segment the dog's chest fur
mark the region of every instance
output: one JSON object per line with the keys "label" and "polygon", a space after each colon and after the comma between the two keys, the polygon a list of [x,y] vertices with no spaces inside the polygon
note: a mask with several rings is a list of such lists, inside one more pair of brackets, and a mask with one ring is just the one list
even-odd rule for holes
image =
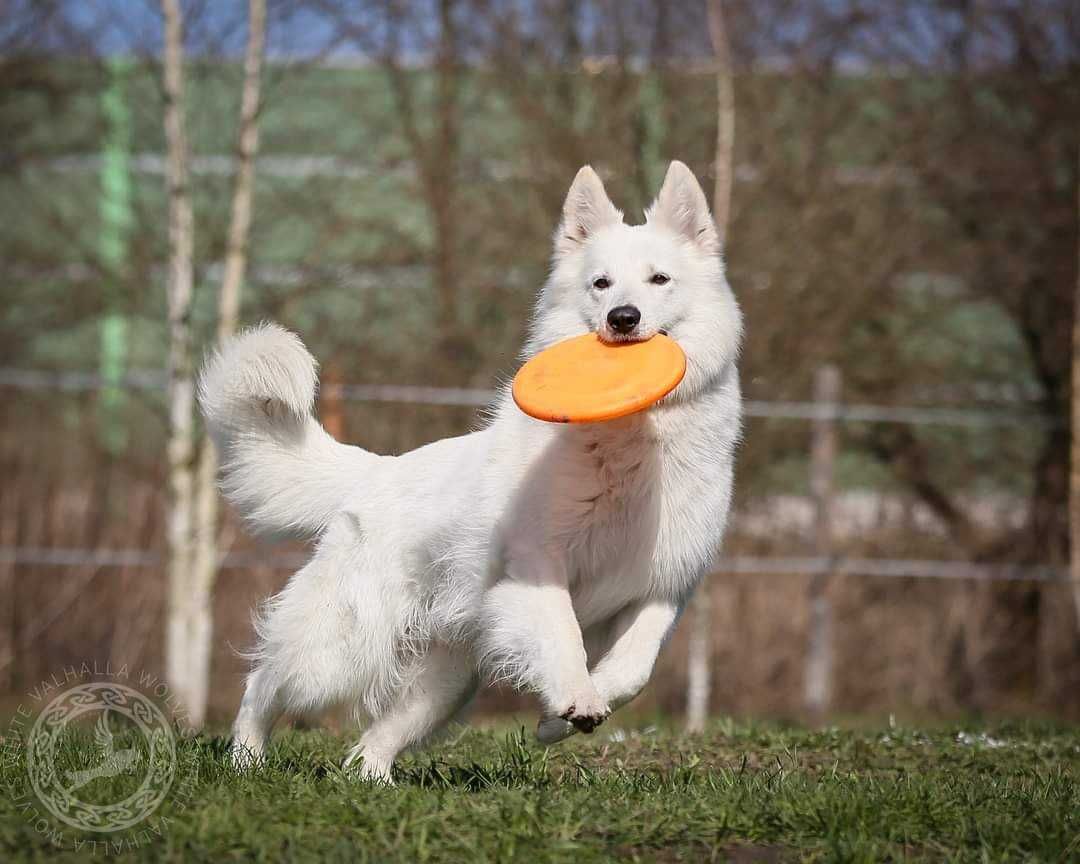
{"label": "dog's chest fur", "polygon": [[650,441],[643,427],[616,435],[599,433],[581,436],[579,454],[571,461],[579,470],[566,497],[556,496],[549,502],[551,506],[560,507],[560,499],[569,503],[569,520],[559,520],[564,527],[563,541],[574,605],[584,624],[610,614],[632,597],[648,593],[652,559],[658,537],[661,514],[661,482],[663,455],[656,441]]}
{"label": "dog's chest fur", "polygon": [[[712,406],[675,406],[651,412],[646,422],[602,427],[581,437],[580,458],[570,461],[578,466],[577,489],[590,488],[589,495],[583,496],[567,535],[575,602],[589,618],[591,607],[601,616],[620,601],[648,595],[683,598],[710,564],[718,548],[730,499],[732,455],[738,420]],[[548,503],[558,508],[558,496]]]}
{"label": "dog's chest fur", "polygon": [[[657,442],[649,440],[643,426],[618,435],[596,431],[584,434],[573,445],[580,450],[571,461],[576,475],[570,478],[574,488],[568,491],[577,517],[570,528],[569,545],[573,547],[576,541],[607,546],[610,554],[617,555],[647,541],[646,535],[655,529],[656,499],[659,493],[662,457]],[[560,506],[557,498],[550,503]]]}
{"label": "dog's chest fur", "polygon": [[678,536],[664,523],[677,516],[665,500],[665,477],[672,469],[673,455],[658,436],[655,422],[638,418],[631,422],[561,430],[533,477],[543,482],[533,487],[533,502],[540,510],[531,514],[528,522],[518,523],[518,530],[533,533],[532,539],[564,560],[575,605],[583,624],[609,615],[630,600],[657,593],[654,581],[660,560],[681,556],[669,546]]}

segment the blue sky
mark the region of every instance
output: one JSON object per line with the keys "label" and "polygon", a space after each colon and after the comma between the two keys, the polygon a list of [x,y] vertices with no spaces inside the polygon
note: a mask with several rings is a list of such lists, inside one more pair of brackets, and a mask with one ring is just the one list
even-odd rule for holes
{"label": "blue sky", "polygon": [[[887,40],[874,40],[877,61],[890,52],[897,52],[890,62],[932,63],[963,23],[957,13],[938,0],[914,0],[900,4],[867,0],[806,0],[802,3],[742,5],[754,11],[731,24],[744,28],[735,38],[744,55],[760,60],[783,60],[795,45],[814,46],[812,20],[820,23],[822,15],[842,17],[856,9],[874,17],[878,34],[889,33]],[[8,0],[0,25],[0,45],[67,52],[146,55],[160,53],[162,24],[158,0]],[[344,0],[303,3],[292,0],[269,0],[269,55],[276,58],[328,56],[338,58],[360,58],[363,52],[353,39],[338,38],[337,13],[326,8],[349,10],[346,17],[355,22],[378,4]],[[241,55],[246,34],[246,0],[183,0],[187,22],[187,46],[190,54]],[[683,27],[679,52],[683,56],[707,52],[702,3],[699,22],[698,4],[679,4]],[[609,4],[583,2],[580,22],[600,46],[610,35]],[[1044,49],[1059,63],[1080,54],[1075,37],[1066,34],[1067,26],[1051,23]],[[970,48],[983,62],[1008,58],[1012,46],[997,39],[989,26]],[[1043,22],[1064,21],[1070,0],[1026,0],[1026,14]],[[405,54],[424,54],[427,24],[432,14],[413,14],[401,47]],[[866,66],[865,57],[853,41],[840,57],[847,65]],[[411,0],[411,9],[423,9],[431,0]],[[11,37],[22,31],[32,34],[20,40]],[[25,28],[26,20],[36,20],[38,27]],[[531,8],[527,1],[516,4],[519,10]],[[474,23],[463,17],[464,27]]]}
{"label": "blue sky", "polygon": [[[69,20],[87,36],[97,54],[142,54],[160,52],[162,21],[159,5],[151,0],[66,0],[62,5]],[[203,1],[184,4],[188,22],[187,47],[193,53],[219,53],[239,55],[243,50],[246,26],[246,3],[242,0]],[[309,9],[270,0],[269,52],[274,55],[314,55],[323,50],[332,38],[332,28],[326,18]]]}

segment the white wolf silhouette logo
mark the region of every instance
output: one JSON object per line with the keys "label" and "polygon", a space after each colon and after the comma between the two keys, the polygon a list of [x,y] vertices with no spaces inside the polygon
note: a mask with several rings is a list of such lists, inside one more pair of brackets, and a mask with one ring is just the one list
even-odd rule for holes
{"label": "white wolf silhouette logo", "polygon": [[97,778],[109,778],[131,771],[140,761],[140,754],[137,748],[114,750],[114,736],[109,725],[109,711],[105,710],[98,719],[94,734],[95,740],[103,755],[102,761],[94,767],[67,773],[68,791],[74,792]]}

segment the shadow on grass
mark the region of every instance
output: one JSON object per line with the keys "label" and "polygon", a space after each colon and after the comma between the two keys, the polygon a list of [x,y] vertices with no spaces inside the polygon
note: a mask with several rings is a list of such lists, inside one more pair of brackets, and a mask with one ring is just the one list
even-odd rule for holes
{"label": "shadow on grass", "polygon": [[400,765],[395,768],[395,782],[424,789],[457,789],[469,792],[479,792],[494,788],[537,788],[550,785],[553,781],[549,770],[550,752],[547,748],[538,749],[530,743],[523,728],[506,736],[494,759],[482,761],[471,760],[457,764],[429,757],[423,764]]}

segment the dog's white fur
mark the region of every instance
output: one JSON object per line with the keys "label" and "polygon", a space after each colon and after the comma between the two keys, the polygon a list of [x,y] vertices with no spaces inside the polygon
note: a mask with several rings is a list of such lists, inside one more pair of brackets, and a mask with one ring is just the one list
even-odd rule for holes
{"label": "dog's white fur", "polygon": [[[271,727],[282,712],[312,712],[332,704],[349,704],[372,721],[345,763],[360,762],[362,775],[388,780],[396,754],[438,730],[469,700],[482,674],[506,680],[537,693],[543,709],[537,735],[546,743],[592,728],[645,687],[664,639],[719,548],[731,497],[733,458],[740,427],[740,395],[736,363],[742,320],[724,274],[717,233],[700,186],[685,164],[673,162],[644,225],[626,226],[591,167],[582,168],[571,186],[556,236],[553,270],[539,298],[525,357],[566,338],[595,330],[605,340],[643,339],[664,330],[688,355],[687,375],[675,391],[647,412],[604,423],[563,426],[531,420],[503,393],[487,428],[392,458],[335,442],[313,417],[317,365],[296,336],[274,325],[262,325],[231,340],[209,361],[200,381],[200,402],[222,457],[224,493],[258,531],[295,531],[319,538],[312,559],[267,606],[257,621],[258,649],[234,730],[235,758],[259,758]],[[608,310],[624,304],[639,307],[641,322],[630,335],[615,334],[606,323]],[[663,286],[651,279],[658,272],[671,277]]]}

